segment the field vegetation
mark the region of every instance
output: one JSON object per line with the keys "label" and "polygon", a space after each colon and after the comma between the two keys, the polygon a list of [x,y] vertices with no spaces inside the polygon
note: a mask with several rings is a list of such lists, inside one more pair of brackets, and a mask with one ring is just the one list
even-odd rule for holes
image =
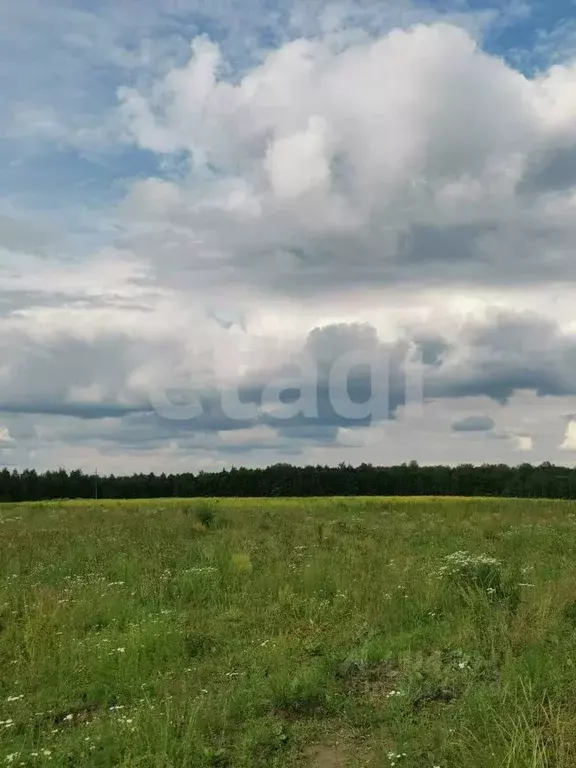
{"label": "field vegetation", "polygon": [[406,768],[566,768],[576,766],[576,511],[575,502],[420,498],[299,498],[290,499],[227,499],[29,503],[0,505],[0,766],[178,768],[186,766],[343,768],[347,766],[396,766]]}

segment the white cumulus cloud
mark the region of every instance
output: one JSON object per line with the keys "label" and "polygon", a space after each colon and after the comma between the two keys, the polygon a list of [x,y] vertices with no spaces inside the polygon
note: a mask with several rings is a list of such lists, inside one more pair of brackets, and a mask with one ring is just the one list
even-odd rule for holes
{"label": "white cumulus cloud", "polygon": [[560,450],[565,451],[576,451],[576,421],[571,420],[567,423],[564,440],[560,446]]}

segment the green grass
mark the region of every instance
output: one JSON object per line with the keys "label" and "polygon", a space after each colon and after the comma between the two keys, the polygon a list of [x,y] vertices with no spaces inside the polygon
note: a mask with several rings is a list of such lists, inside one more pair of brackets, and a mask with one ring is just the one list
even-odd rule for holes
{"label": "green grass", "polygon": [[0,765],[150,768],[193,766],[343,768],[347,766],[399,766],[403,768],[565,768],[576,766],[576,508],[574,503],[515,500],[339,499],[109,501],[0,505]]}

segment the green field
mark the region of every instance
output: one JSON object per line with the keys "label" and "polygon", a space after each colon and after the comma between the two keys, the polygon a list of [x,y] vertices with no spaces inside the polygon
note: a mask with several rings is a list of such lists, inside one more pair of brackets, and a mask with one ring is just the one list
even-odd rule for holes
{"label": "green field", "polygon": [[342,768],[346,766],[399,766],[403,768],[562,768],[576,765],[576,504],[569,502],[365,498],[361,499],[192,500],[0,505],[0,765],[157,768],[196,766]]}

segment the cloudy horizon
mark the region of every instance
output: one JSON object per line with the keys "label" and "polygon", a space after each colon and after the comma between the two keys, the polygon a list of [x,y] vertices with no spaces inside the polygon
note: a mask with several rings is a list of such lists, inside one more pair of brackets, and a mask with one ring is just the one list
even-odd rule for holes
{"label": "cloudy horizon", "polygon": [[[103,2],[96,13],[85,0],[23,1],[0,9],[4,117],[0,131],[3,178],[0,194],[0,465],[12,468],[79,468],[107,473],[194,471],[289,462],[299,464],[544,462],[574,465],[576,458],[576,318],[573,312],[576,262],[576,26],[571,3],[445,1],[429,2],[353,0],[307,4],[295,0]],[[386,361],[386,407],[351,420],[335,405],[329,385],[336,366],[345,356]],[[376,385],[365,366],[358,365],[347,382],[350,399],[368,403]],[[312,390],[316,411],[298,413],[293,393]],[[407,391],[420,375],[423,397],[414,410]],[[191,390],[202,405],[201,412],[185,416]]]}

